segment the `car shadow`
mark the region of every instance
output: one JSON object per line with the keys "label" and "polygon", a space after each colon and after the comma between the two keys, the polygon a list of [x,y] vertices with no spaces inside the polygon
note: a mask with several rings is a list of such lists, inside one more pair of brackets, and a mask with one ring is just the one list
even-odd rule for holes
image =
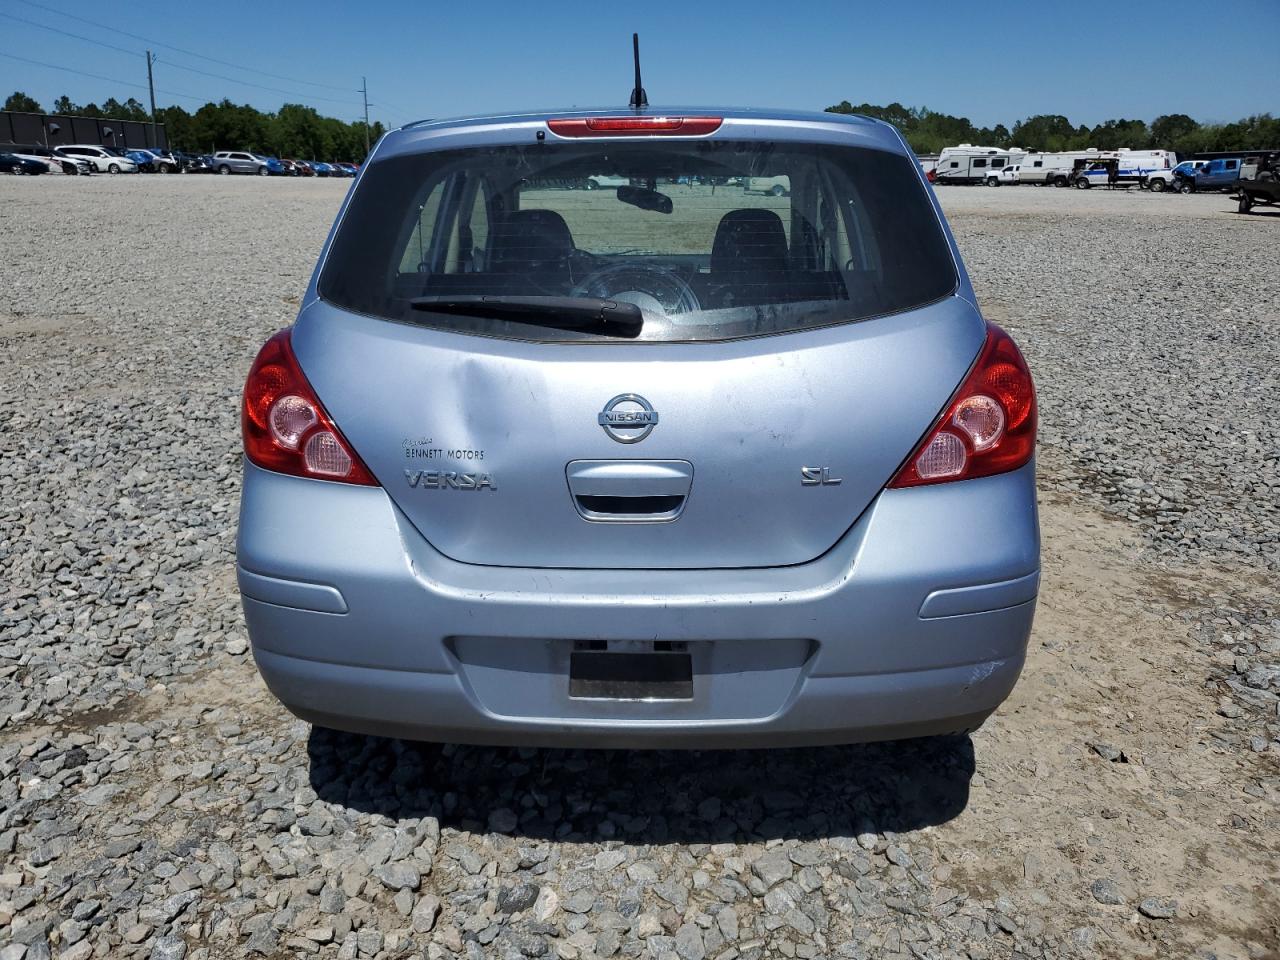
{"label": "car shadow", "polygon": [[783,839],[813,840],[869,832],[904,832],[948,822],[965,808],[975,764],[973,744],[968,735],[853,746],[736,751],[571,750],[422,744],[313,728],[308,743],[311,787],[325,803],[402,822],[432,815],[444,826],[472,832],[491,832],[519,838],[581,842],[620,840],[635,844],[688,843],[741,843]]}

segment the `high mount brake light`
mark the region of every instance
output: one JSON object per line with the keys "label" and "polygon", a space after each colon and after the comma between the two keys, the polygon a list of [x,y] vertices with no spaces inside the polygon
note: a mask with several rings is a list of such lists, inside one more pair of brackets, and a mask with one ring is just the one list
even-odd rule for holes
{"label": "high mount brake light", "polygon": [[254,464],[265,469],[296,476],[355,484],[377,486],[377,482],[334,424],[303,374],[292,351],[289,328],[272,336],[261,349],[248,375],[242,401],[242,431],[246,456]]}
{"label": "high mount brake light", "polygon": [[723,117],[708,117],[625,116],[561,119],[548,120],[547,125],[551,132],[562,137],[592,137],[622,135],[626,136],[645,135],[694,136],[713,133],[723,124]]}
{"label": "high mount brake light", "polygon": [[888,486],[900,488],[976,478],[1014,470],[1028,463],[1034,454],[1037,425],[1037,408],[1033,382],[1027,365],[1011,337],[997,325],[989,323],[986,342],[975,364],[949,403],[943,416],[934,424]]}

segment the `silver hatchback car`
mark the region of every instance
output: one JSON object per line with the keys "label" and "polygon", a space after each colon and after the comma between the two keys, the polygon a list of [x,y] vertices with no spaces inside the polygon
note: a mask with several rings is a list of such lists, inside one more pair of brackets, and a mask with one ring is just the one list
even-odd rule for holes
{"label": "silver hatchback car", "polygon": [[[332,728],[417,739],[507,744],[658,747],[814,744],[888,739],[973,730],[1008,696],[1022,668],[1038,590],[1039,540],[1034,474],[1036,403],[1030,372],[1008,334],[984,320],[941,211],[911,152],[892,126],[861,117],[733,110],[560,111],[418,123],[386,135],[362,169],[327,240],[294,326],[270,338],[251,367],[243,399],[245,471],[238,544],[238,582],[257,665],[271,690],[297,716]],[[747,190],[765,179],[782,191]]]}

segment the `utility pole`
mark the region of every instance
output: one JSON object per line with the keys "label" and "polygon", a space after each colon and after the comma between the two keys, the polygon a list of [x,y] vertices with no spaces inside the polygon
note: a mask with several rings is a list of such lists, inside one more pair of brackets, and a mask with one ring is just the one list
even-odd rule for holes
{"label": "utility pole", "polygon": [[156,107],[154,91],[153,74],[152,68],[156,58],[149,49],[146,52],[151,114],[152,138],[152,147],[159,148],[156,115]]}
{"label": "utility pole", "polygon": [[364,120],[366,139],[366,158],[370,150],[370,131],[367,92],[367,82],[366,78],[362,76],[362,93],[364,105]]}

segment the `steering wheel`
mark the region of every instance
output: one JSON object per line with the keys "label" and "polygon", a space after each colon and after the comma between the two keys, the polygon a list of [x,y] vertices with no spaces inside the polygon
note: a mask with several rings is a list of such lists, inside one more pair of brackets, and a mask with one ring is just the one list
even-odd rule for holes
{"label": "steering wheel", "polygon": [[697,296],[688,283],[672,268],[660,265],[615,264],[597,270],[587,275],[572,288],[571,296],[600,298],[633,303],[651,312],[666,314],[677,314],[699,311],[701,307]]}

